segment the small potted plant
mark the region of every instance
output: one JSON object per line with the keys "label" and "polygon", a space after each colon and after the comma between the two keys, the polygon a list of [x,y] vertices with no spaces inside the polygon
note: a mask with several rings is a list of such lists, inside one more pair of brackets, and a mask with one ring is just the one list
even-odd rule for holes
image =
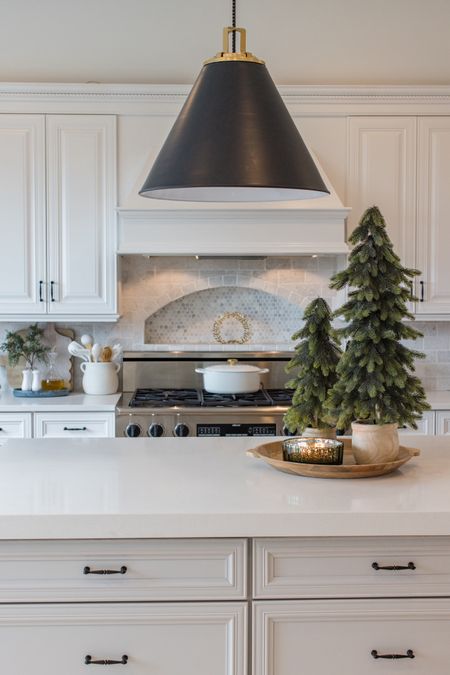
{"label": "small potted plant", "polygon": [[7,331],[4,341],[0,346],[0,350],[7,352],[9,364],[13,366],[17,365],[22,357],[25,362],[25,368],[22,372],[23,376],[22,385],[22,390],[31,390],[36,391],[41,389],[40,373],[37,367],[38,362],[47,363],[50,347],[44,344],[42,340],[43,336],[43,330],[39,328],[37,324],[32,324],[24,335],[20,332],[15,332]]}
{"label": "small potted plant", "polygon": [[384,219],[377,206],[367,210],[349,240],[354,247],[350,255],[347,269],[337,273],[332,279],[330,288],[339,289],[349,287],[348,301],[334,314],[343,316],[347,324],[340,332],[349,341],[337,367],[337,379],[329,394],[328,406],[331,413],[337,416],[337,428],[346,428],[352,422],[352,447],[357,463],[365,464],[395,460],[399,451],[398,426],[408,425],[417,429],[416,422],[429,407],[423,386],[414,373],[414,360],[425,355],[407,347],[401,340],[414,340],[422,334],[402,319],[414,317],[408,312],[406,303],[415,299],[412,294],[412,280],[420,272],[403,267],[388,236]]}
{"label": "small potted plant", "polygon": [[284,421],[290,432],[318,438],[336,438],[335,420],[325,406],[329,389],[336,383],[336,368],[341,353],[337,338],[337,333],[331,326],[332,313],[326,301],[319,297],[312,301],[304,311],[304,326],[292,336],[293,340],[301,340],[295,347],[295,354],[286,368],[286,372],[295,371],[295,375],[285,386],[294,390],[292,405],[285,414]]}

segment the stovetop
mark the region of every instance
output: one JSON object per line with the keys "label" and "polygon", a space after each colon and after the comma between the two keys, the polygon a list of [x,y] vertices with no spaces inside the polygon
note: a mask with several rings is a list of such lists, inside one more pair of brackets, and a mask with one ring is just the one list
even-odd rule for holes
{"label": "stovetop", "polygon": [[127,406],[133,408],[169,408],[173,407],[194,408],[239,408],[285,406],[290,406],[292,398],[292,391],[280,388],[274,389],[267,389],[261,388],[258,392],[242,394],[213,394],[201,389],[189,388],[181,389],[151,388],[140,388],[135,390]]}

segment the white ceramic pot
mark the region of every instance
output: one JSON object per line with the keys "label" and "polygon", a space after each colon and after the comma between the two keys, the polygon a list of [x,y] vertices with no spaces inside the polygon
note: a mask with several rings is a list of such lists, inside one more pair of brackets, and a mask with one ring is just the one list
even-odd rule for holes
{"label": "white ceramic pot", "polygon": [[83,373],[83,378],[82,382],[84,393],[92,395],[105,395],[117,393],[118,388],[118,373],[120,369],[120,364],[109,362],[100,362],[98,363],[84,362],[79,365]]}
{"label": "white ceramic pot", "polygon": [[195,372],[202,374],[203,378],[204,388],[207,392],[221,394],[231,394],[250,393],[258,391],[261,385],[260,375],[269,372],[269,368],[261,368],[250,365],[238,363],[236,359],[229,359],[227,364],[222,364],[210,366],[203,368],[196,368]]}
{"label": "white ceramic pot", "polygon": [[373,464],[393,461],[398,457],[399,449],[398,426],[396,423],[383,425],[367,424],[353,422],[352,425],[352,451],[357,464]]}
{"label": "white ceramic pot", "polygon": [[306,427],[301,435],[302,437],[311,438],[336,439],[336,427],[322,428],[316,428]]}

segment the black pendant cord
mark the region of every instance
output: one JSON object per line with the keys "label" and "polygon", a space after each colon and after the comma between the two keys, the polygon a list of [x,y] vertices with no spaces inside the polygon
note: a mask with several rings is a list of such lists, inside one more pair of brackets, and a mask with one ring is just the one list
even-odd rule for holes
{"label": "black pendant cord", "polygon": [[[236,29],[236,0],[232,0],[232,27]],[[233,31],[232,36],[232,52],[235,53],[236,51],[236,33],[237,32]]]}

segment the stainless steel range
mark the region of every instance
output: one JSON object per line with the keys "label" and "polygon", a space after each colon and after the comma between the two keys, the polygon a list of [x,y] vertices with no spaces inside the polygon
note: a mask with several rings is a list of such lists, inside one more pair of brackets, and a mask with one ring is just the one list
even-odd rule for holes
{"label": "stainless steel range", "polygon": [[[143,436],[157,437],[166,436],[271,436],[288,434],[283,424],[283,416],[291,402],[291,392],[285,389],[286,376],[285,367],[293,354],[283,352],[243,353],[211,352],[128,352],[124,354],[123,371],[123,395],[118,405],[116,419],[116,436],[138,437]],[[202,389],[202,377],[195,373],[195,368],[226,362],[231,357],[243,362],[269,369],[261,378],[262,386],[258,392],[251,394],[224,395],[212,394]]]}

